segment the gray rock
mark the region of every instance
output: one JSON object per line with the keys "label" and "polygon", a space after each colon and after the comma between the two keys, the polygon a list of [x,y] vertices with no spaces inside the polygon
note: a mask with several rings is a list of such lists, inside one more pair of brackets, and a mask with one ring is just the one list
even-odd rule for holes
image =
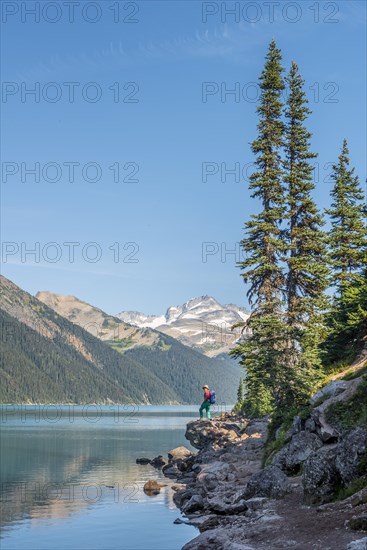
{"label": "gray rock", "polygon": [[280,451],[275,455],[271,463],[290,475],[298,474],[304,462],[311,453],[322,447],[322,442],[316,435],[305,431],[301,431],[292,437],[291,441]]}
{"label": "gray rock", "polygon": [[362,538],[364,539],[360,539],[352,542],[347,546],[347,550],[367,550],[367,537]]}
{"label": "gray rock", "polygon": [[292,423],[292,430],[294,435],[298,433],[302,430],[302,420],[300,416],[295,416]]}
{"label": "gray rock", "polygon": [[162,470],[163,474],[167,477],[173,478],[177,478],[179,476],[180,472],[178,469],[176,464],[172,464],[170,463],[163,466]]}
{"label": "gray rock", "polygon": [[313,395],[309,400],[312,405],[314,403],[320,399],[328,397],[333,397],[345,391],[348,387],[348,382],[343,380],[333,380]]}
{"label": "gray rock", "polygon": [[180,508],[185,501],[190,499],[193,495],[197,494],[197,493],[193,488],[189,488],[187,489],[179,490],[173,495],[173,499],[175,503]]}
{"label": "gray rock", "polygon": [[314,433],[316,430],[316,425],[315,421],[311,418],[308,418],[305,422],[305,430],[309,432]]}
{"label": "gray rock", "polygon": [[216,514],[211,514],[211,515],[203,517],[203,521],[198,526],[200,532],[204,532],[204,531],[213,529],[219,525],[222,518]]}
{"label": "gray rock", "polygon": [[186,514],[191,514],[203,509],[204,507],[204,503],[203,499],[200,495],[196,494],[195,493],[182,507],[182,512]]}
{"label": "gray rock", "polygon": [[321,425],[319,432],[320,437],[323,442],[326,443],[334,440],[338,438],[338,433],[334,428],[329,425]]}
{"label": "gray rock", "polygon": [[273,498],[280,498],[290,491],[290,485],[288,479],[281,469],[274,465],[270,465],[264,469],[254,474],[249,481],[243,494],[243,498],[248,499],[255,496],[259,496]]}
{"label": "gray rock", "polygon": [[207,508],[211,511],[220,514],[231,515],[235,515],[240,514],[244,512],[248,509],[247,503],[242,498],[238,498],[234,501],[232,493],[226,495],[221,493],[217,494],[212,497],[207,499]]}
{"label": "gray rock", "polygon": [[218,528],[209,530],[202,533],[197,537],[182,547],[182,550],[207,550],[211,548],[218,550],[254,550],[253,547],[246,544],[238,543],[231,541],[230,534],[224,529],[218,526]]}
{"label": "gray rock", "polygon": [[359,427],[344,436],[338,445],[336,455],[335,464],[342,480],[345,485],[364,474],[366,466],[363,467],[367,460],[367,432]]}
{"label": "gray rock", "polygon": [[191,473],[187,474],[183,475],[185,476],[179,478],[180,482],[187,485],[192,483],[195,479],[195,474]]}
{"label": "gray rock", "polygon": [[[286,442],[290,441],[293,436],[294,436],[302,430],[302,421],[301,417],[297,416],[296,415],[293,419],[292,425],[291,426],[284,436],[284,441]],[[277,437],[280,435],[281,427],[277,429],[276,436]]]}
{"label": "gray rock", "polygon": [[218,487],[218,479],[216,475],[212,473],[210,473],[203,477],[203,484],[205,488],[208,492],[213,491]]}
{"label": "gray rock", "polygon": [[329,450],[316,452],[310,455],[304,463],[302,481],[304,490],[305,502],[313,504],[326,502],[330,501],[335,492],[336,488],[340,485],[340,477],[335,464],[335,448]]}
{"label": "gray rock", "polygon": [[322,405],[313,409],[311,413],[311,418],[314,422],[316,427],[316,431],[318,434],[321,440],[325,443],[329,442],[336,441],[340,435],[338,431],[326,421]]}

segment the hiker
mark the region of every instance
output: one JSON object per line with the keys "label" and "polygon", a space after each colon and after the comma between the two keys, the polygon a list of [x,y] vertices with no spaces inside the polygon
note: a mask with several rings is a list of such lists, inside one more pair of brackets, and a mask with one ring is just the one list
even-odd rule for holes
{"label": "hiker", "polygon": [[204,400],[200,407],[199,411],[200,415],[200,418],[203,418],[203,411],[205,408],[207,419],[210,420],[211,418],[210,407],[211,403],[210,399],[211,397],[211,393],[210,393],[208,385],[204,385],[202,389],[204,390]]}

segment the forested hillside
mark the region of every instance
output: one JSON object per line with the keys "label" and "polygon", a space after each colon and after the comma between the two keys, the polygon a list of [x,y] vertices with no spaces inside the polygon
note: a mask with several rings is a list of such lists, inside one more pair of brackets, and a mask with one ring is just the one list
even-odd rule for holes
{"label": "forested hillside", "polygon": [[[209,358],[197,351],[182,345],[173,338],[166,335],[162,335],[160,343],[148,349],[144,347],[136,348],[126,351],[124,355],[144,365],[149,365],[149,370],[173,389],[181,397],[184,402],[192,402],[192,396],[197,394],[201,399],[201,388],[204,382],[217,391],[218,403],[233,404],[236,400],[236,394],[240,376],[240,368],[237,362],[224,355],[219,358]],[[198,388],[200,388],[200,394],[198,395]]]}
{"label": "forested hillside", "polygon": [[201,400],[201,385],[206,382],[215,386],[222,402],[233,403],[239,376],[239,367],[234,362],[210,359],[164,335],[150,348],[136,348],[124,353],[114,348],[115,342],[105,343],[77,325],[60,316],[53,310],[3,277],[1,277],[1,326],[2,338],[0,343],[2,380],[0,398],[3,403],[37,402],[102,403],[114,402],[123,403],[196,403]]}
{"label": "forested hillside", "polygon": [[95,403],[119,402],[124,403],[157,403],[180,402],[180,397],[153,374],[130,358],[123,357],[97,339],[89,335],[86,342],[84,332],[80,327],[75,327],[75,338],[87,345],[91,360],[87,360],[76,348],[68,344],[64,334],[59,334],[50,340],[0,309],[0,319],[3,337],[0,344],[1,358],[0,365],[2,381],[0,392],[0,399],[2,403],[38,402]]}

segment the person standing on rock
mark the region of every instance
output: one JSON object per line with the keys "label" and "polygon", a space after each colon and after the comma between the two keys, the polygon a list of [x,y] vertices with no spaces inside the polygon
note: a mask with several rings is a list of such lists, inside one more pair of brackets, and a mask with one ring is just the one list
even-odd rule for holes
{"label": "person standing on rock", "polygon": [[199,411],[200,415],[200,418],[203,418],[203,412],[205,408],[207,419],[209,420],[211,419],[210,406],[211,405],[210,398],[211,395],[210,392],[208,385],[204,385],[202,389],[204,390],[204,400],[200,407]]}

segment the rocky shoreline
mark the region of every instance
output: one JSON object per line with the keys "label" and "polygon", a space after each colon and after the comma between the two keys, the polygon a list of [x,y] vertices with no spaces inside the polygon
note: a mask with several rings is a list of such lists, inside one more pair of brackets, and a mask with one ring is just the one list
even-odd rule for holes
{"label": "rocky shoreline", "polygon": [[[340,439],[327,436],[324,442],[320,436],[321,426],[315,418],[309,423],[296,417],[288,436],[288,443],[272,457],[271,463],[262,470],[262,457],[268,429],[267,419],[247,420],[239,415],[228,413],[210,421],[198,420],[187,424],[186,437],[198,451],[195,455],[183,446],[170,451],[168,463],[162,467],[163,474],[177,482],[171,487],[175,492],[173,499],[186,518],[188,523],[197,527],[200,534],[184,546],[182,550],[205,550],[212,547],[216,550],[274,550],[287,548],[297,550],[367,550],[367,486],[348,498],[330,502],[328,497],[336,470],[339,466],[338,475],[351,479],[366,457],[367,433],[358,428]],[[176,523],[184,522],[179,518]]]}

